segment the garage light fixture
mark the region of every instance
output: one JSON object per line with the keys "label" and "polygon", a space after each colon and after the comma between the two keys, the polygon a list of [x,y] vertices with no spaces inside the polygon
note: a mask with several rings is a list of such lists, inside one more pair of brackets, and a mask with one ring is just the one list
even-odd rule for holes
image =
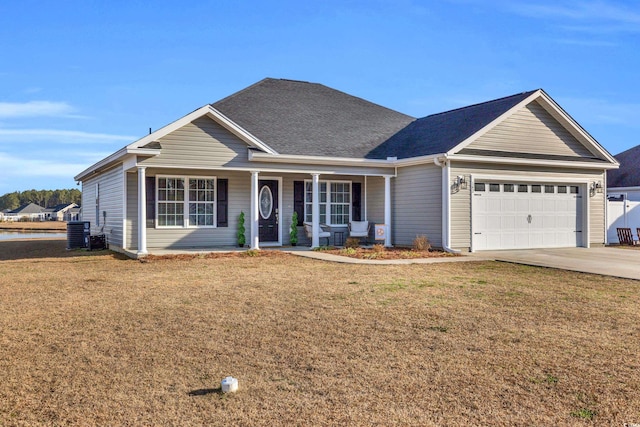
{"label": "garage light fixture", "polygon": [[591,186],[590,187],[590,195],[592,196],[596,194],[597,193],[603,193],[603,188],[601,180],[596,182],[592,182]]}
{"label": "garage light fixture", "polygon": [[453,192],[457,192],[461,189],[467,189],[467,182],[465,177],[461,175],[460,175],[455,178],[452,188]]}

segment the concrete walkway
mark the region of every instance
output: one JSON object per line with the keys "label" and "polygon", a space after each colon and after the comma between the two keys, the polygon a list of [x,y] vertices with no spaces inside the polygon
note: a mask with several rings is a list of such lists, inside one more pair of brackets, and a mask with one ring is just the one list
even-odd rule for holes
{"label": "concrete walkway", "polygon": [[[331,262],[350,264],[393,265],[427,264],[453,262],[488,261],[492,260],[567,270],[640,280],[640,249],[623,249],[612,247],[584,248],[563,248],[519,250],[484,251],[473,253],[466,253],[459,256],[432,258],[376,260],[359,259],[331,254],[321,251],[313,251],[306,247],[271,247],[264,250],[278,250],[303,257]],[[244,251],[248,249],[229,247],[215,249],[159,250],[151,251],[155,255],[162,255],[182,253],[195,254],[199,253]]]}
{"label": "concrete walkway", "polygon": [[596,248],[564,248],[517,250],[485,251],[469,254],[469,258],[485,259],[489,258],[494,260],[529,265],[546,267],[625,278],[640,280],[640,249],[625,249],[610,247],[598,247]]}

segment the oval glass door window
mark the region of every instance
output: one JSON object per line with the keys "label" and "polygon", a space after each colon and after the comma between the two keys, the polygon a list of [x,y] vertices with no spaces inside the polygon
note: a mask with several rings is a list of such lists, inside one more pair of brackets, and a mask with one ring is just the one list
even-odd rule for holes
{"label": "oval glass door window", "polygon": [[271,191],[269,187],[265,185],[260,191],[259,196],[259,208],[260,214],[263,219],[268,219],[271,215],[273,207],[273,196]]}

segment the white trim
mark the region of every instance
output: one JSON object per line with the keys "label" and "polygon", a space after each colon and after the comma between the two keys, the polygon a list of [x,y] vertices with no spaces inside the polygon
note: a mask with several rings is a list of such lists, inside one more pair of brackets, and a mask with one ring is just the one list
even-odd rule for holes
{"label": "white trim", "polygon": [[[607,193],[612,192],[619,192],[636,191],[640,191],[640,186],[624,187],[606,187],[606,184],[605,186]],[[606,179],[606,173],[605,175],[605,181]]]}
{"label": "white trim", "polygon": [[128,172],[123,168],[121,172],[123,177],[122,200],[122,241],[121,246],[123,249],[127,249],[127,194],[128,194],[127,190]]}
{"label": "white trim", "polygon": [[506,157],[484,156],[454,154],[449,156],[449,159],[457,161],[479,163],[518,165],[537,166],[544,166],[559,167],[577,169],[597,169],[601,170],[608,169],[616,169],[620,166],[607,163],[602,163],[575,161],[565,161],[541,159],[531,159]]}
{"label": "white trim", "polygon": [[263,153],[249,150],[248,155],[249,161],[257,161],[271,163],[304,164],[323,165],[365,166],[384,167],[393,167],[395,160],[386,160],[359,158],[333,157],[327,156],[292,155]]}
{"label": "white trim", "polygon": [[250,224],[250,242],[249,244],[251,249],[255,250],[259,250],[259,233],[258,204],[259,171],[251,171],[251,185],[250,189],[251,193]]}
{"label": "white trim", "polygon": [[392,222],[391,213],[391,181],[390,181],[393,176],[384,176],[385,189],[384,187],[384,208],[385,234],[385,238],[384,243],[385,247],[389,247],[392,245],[391,238],[391,226]]}
{"label": "white trim", "polygon": [[[312,249],[319,247],[319,230],[320,232],[319,219],[320,210],[319,208],[320,204],[319,199],[319,174],[312,174],[312,241],[311,245]],[[306,195],[305,197],[305,212],[306,210]],[[305,196],[306,194],[306,187],[305,189]],[[305,213],[305,220],[306,218],[306,211]]]}
{"label": "white trim", "polygon": [[[154,228],[159,230],[168,229],[212,229],[217,228],[217,206],[218,202],[217,195],[217,176],[174,175],[157,174],[155,177],[155,209]],[[158,207],[160,202],[173,202],[166,200],[160,201],[158,196],[160,190],[158,180],[163,179],[180,179],[184,180],[184,200],[182,201],[183,207],[183,226],[176,225],[166,226],[159,225],[159,211]],[[214,197],[213,206],[213,225],[203,225],[205,226],[193,225],[190,222],[190,211],[189,207],[190,203],[202,203],[204,202],[192,201],[189,198],[189,180],[198,179],[214,180],[214,186],[213,191]]]}
{"label": "white trim", "polygon": [[[566,183],[577,184],[589,184],[590,181],[598,180],[594,177],[589,178],[581,177],[581,178],[561,176],[562,175],[554,176],[545,175],[547,176],[515,175],[503,175],[494,173],[492,174],[475,174],[470,174],[472,179],[480,181],[488,181],[505,182],[517,184],[518,183],[528,183],[528,184],[541,182],[546,183],[562,184]],[[471,190],[473,193],[473,186],[471,186]]]}
{"label": "white trim", "polygon": [[137,255],[146,255],[147,253],[146,213],[146,175],[145,173],[146,167],[139,165],[137,178],[138,182],[138,232]]}
{"label": "white trim", "polygon": [[[382,177],[389,174],[389,172],[379,171],[381,172],[364,171],[364,172],[356,170],[342,171],[315,169],[310,170],[298,169],[281,169],[283,168],[273,169],[260,169],[263,173],[280,174],[300,174],[307,175],[316,173],[322,175],[355,176],[371,176]],[[159,164],[155,164],[147,167],[154,170],[161,169],[183,170],[214,171],[249,172],[255,171],[257,166],[252,168],[250,167],[232,167],[218,166],[206,167],[198,166]]]}
{"label": "white trim", "polygon": [[104,172],[106,168],[113,166],[113,163],[123,160],[126,156],[131,155],[155,156],[161,153],[159,149],[129,149],[128,147],[124,147],[116,152],[94,164],[74,177],[74,181],[81,181],[89,175],[98,173],[99,172]]}

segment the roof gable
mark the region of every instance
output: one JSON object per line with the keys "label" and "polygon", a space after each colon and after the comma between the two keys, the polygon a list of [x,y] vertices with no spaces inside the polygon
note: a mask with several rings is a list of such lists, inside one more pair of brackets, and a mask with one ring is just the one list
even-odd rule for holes
{"label": "roof gable", "polygon": [[319,84],[289,80],[268,78],[211,105],[217,110],[280,154],[361,158],[414,120],[414,118],[367,101]]}
{"label": "roof gable", "polygon": [[531,91],[519,94],[428,116],[417,120],[409,125],[367,154],[367,158],[379,158],[396,157],[400,159],[446,153],[477,133],[535,92]]}
{"label": "roof gable", "polygon": [[9,212],[11,214],[36,214],[44,212],[44,208],[34,203],[29,203],[19,207],[16,209]]}

